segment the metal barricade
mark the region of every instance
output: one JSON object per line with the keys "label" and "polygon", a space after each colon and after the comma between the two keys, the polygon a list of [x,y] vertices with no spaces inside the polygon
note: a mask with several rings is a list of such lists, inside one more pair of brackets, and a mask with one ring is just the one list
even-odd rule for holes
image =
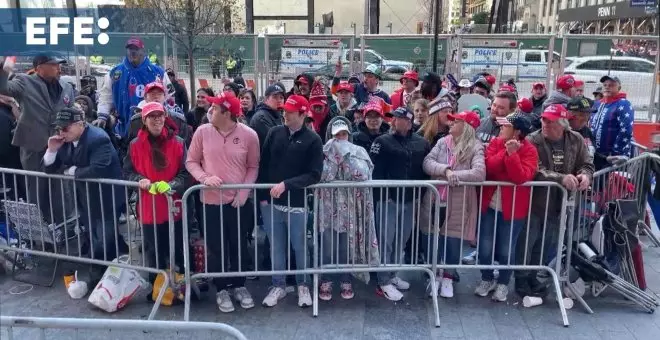
{"label": "metal barricade", "polygon": [[492,74],[501,82],[512,79],[516,82],[518,93],[523,94],[531,93],[532,84],[536,82],[545,82],[547,88],[551,88],[554,77],[559,73],[560,67],[559,62],[560,56],[556,49],[555,35],[551,34],[458,34],[455,39],[459,39],[458,50],[460,69],[460,77],[470,79],[479,73],[486,72]]}
{"label": "metal barricade", "polygon": [[[516,288],[524,281],[523,287],[533,289],[545,287],[537,292],[543,292],[547,295],[549,287],[553,286],[564,326],[568,326],[569,322],[564,304],[560,282],[566,281],[564,263],[552,259],[561,258],[565,235],[572,232],[567,230],[566,211],[566,203],[567,191],[560,185],[553,182],[528,182],[520,185],[504,182],[461,182],[457,187],[447,187],[447,181],[432,181],[431,183],[446,193],[442,203],[437,206],[443,216],[440,232],[440,243],[438,256],[446,261],[436,267],[446,270],[467,269],[480,269],[482,273],[481,280],[489,283],[488,290],[475,290],[475,293],[484,297],[497,288],[491,283],[500,281],[508,287],[511,277],[502,276],[515,274]],[[476,243],[475,264],[447,263],[449,242],[457,243],[456,232],[463,236],[460,241],[458,253],[462,255],[470,236]],[[504,199],[497,195],[508,189],[512,189],[511,211],[504,211]],[[519,199],[524,201],[529,196],[529,203],[524,209],[524,217],[514,219],[515,214],[521,214]],[[489,202],[482,201],[485,191],[494,196]],[[548,276],[540,276],[542,280],[536,277],[539,272],[546,272]],[[494,277],[494,269],[500,270],[499,277]],[[505,215],[511,215],[510,220],[505,219]],[[468,216],[467,211],[472,211],[472,216]],[[478,207],[475,213],[473,204]]]}
{"label": "metal barricade", "polygon": [[[566,267],[572,270],[576,252],[586,245],[590,246],[597,256],[605,257],[609,256],[605,243],[607,229],[613,221],[608,219],[608,210],[615,209],[617,202],[633,202],[633,208],[637,218],[636,225],[628,232],[635,237],[645,233],[656,246],[660,246],[660,242],[656,237],[647,222],[647,194],[650,190],[651,181],[650,163],[660,161],[660,156],[649,153],[644,153],[631,159],[615,164],[594,173],[590,189],[583,192],[576,192],[569,201],[568,208],[569,230],[574,231],[568,233]],[[652,311],[660,305],[655,296],[640,292],[639,288],[644,286],[639,281],[635,267],[638,263],[629,262],[621,260],[618,275],[607,272],[611,280],[611,286],[629,300],[638,304],[648,311]],[[572,296],[576,298],[587,312],[594,313],[573,284],[566,284]],[[625,238],[617,240],[617,245],[625,248],[628,255],[632,256],[634,250]],[[605,287],[598,282],[591,285],[591,295],[598,296]],[[589,251],[580,250],[580,255],[589,258]]]}
{"label": "metal barricade", "polygon": [[[172,251],[173,244],[166,244],[174,233],[175,224],[172,214],[177,209],[170,198],[152,196],[145,201],[141,195],[134,196],[139,184],[130,181],[103,179],[75,179],[71,176],[48,174],[37,172],[2,168],[0,172],[2,189],[2,208],[4,227],[0,250],[12,263],[12,273],[15,279],[51,286],[57,274],[59,261],[69,261],[93,265],[90,269],[90,280],[100,279],[107,265],[150,274],[150,280],[159,274],[164,274],[164,281],[148,318],[153,320],[175,269],[174,264],[182,262],[177,262]],[[135,219],[135,209],[143,205],[155,213],[157,204],[160,210],[168,209],[162,223],[143,223]],[[52,271],[45,284],[19,275],[25,270],[33,274],[43,269]],[[127,255],[127,262],[113,261],[120,255]]]}
{"label": "metal barricade", "polygon": [[562,39],[562,69],[564,74],[572,74],[577,79],[585,82],[584,92],[587,97],[600,85],[600,78],[605,75],[618,77],[621,82],[621,90],[627,93],[627,98],[632,104],[635,110],[635,120],[657,121],[658,106],[657,87],[657,79],[659,59],[659,54],[652,55],[653,46],[657,46],[659,41],[658,36],[625,35],[584,35],[565,34]]}
{"label": "metal barricade", "polygon": [[341,60],[343,67],[342,78],[347,79],[355,65],[355,59],[349,58],[351,51],[355,52],[355,39],[353,35],[330,35],[308,34],[288,35],[266,35],[264,39],[264,58],[268,83],[282,82],[286,88],[291,88],[295,77],[303,73],[309,74],[316,78],[322,78],[329,85],[335,73],[336,64]]}
{"label": "metal barricade", "polygon": [[[229,278],[253,276],[273,276],[274,286],[284,283],[284,275],[298,275],[298,283],[313,284],[313,314],[318,316],[318,274],[357,273],[367,282],[369,272],[379,272],[383,285],[390,280],[393,271],[422,271],[434,278],[437,241],[424,249],[427,259],[434,259],[420,264],[415,257],[405,261],[402,257],[403,250],[411,234],[418,235],[418,229],[413,227],[419,211],[419,200],[411,200],[398,210],[396,202],[404,199],[402,195],[418,198],[423,191],[428,191],[432,196],[437,197],[437,190],[430,184],[420,181],[368,181],[318,184],[304,189],[304,202],[300,202],[300,192],[293,194],[288,189],[282,201],[275,201],[270,195],[255,204],[250,202],[238,209],[217,205],[202,205],[196,215],[201,221],[198,225],[199,233],[203,232],[204,240],[196,242],[196,249],[203,249],[201,254],[197,251],[193,262],[198,273],[193,273],[190,267],[185,268],[186,286],[184,320],[190,320],[190,303],[191,293],[200,279],[207,278],[220,279],[215,286],[225,287]],[[344,227],[352,239],[351,255],[341,263],[328,263],[321,258],[331,252],[319,245],[320,229],[334,228],[335,218],[347,223],[352,223],[352,227]],[[192,187],[182,196],[184,216],[183,235],[186,240],[190,231],[187,205],[194,193],[202,189],[202,197],[210,192],[248,190],[252,198],[259,197],[258,191],[269,190],[274,185],[266,184],[248,185],[224,185],[220,188],[210,188],[199,185]],[[327,211],[327,201],[333,202],[335,191],[343,192],[345,198],[354,204],[330,205],[333,209],[343,206],[347,211]],[[435,281],[430,281],[436,321],[439,327],[439,314]],[[254,231],[255,239],[250,250],[244,235]],[[274,267],[269,270],[261,257],[269,254]],[[378,242],[387,239],[386,253],[381,255]],[[270,249],[260,241],[262,233],[268,234]],[[349,249],[332,248],[336,245],[330,242],[331,251],[347,253]],[[412,253],[417,254],[420,243],[412,242]],[[184,244],[184,257],[188,252],[188,240]],[[371,190],[378,191],[377,198],[371,198]],[[314,275],[313,282],[308,279],[310,274]],[[234,288],[242,283],[232,282]],[[260,214],[263,221],[263,227],[259,222]]]}
{"label": "metal barricade", "polygon": [[76,339],[87,339],[102,336],[105,330],[108,337],[114,339],[152,339],[156,336],[161,339],[201,338],[210,335],[214,337],[222,336],[223,340],[227,336],[239,340],[247,340],[246,336],[235,328],[223,323],[197,322],[163,321],[105,319],[71,318],[48,318],[0,316],[0,324],[5,330],[0,329],[0,338],[9,340],[20,339],[38,339],[42,340],[59,338]]}

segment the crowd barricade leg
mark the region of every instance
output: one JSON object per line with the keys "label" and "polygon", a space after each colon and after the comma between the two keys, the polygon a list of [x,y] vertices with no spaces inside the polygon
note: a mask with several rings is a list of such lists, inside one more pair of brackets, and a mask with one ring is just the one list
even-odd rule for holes
{"label": "crowd barricade leg", "polygon": [[[172,249],[165,244],[158,244],[158,234],[165,235],[166,243],[174,228],[174,223],[164,223],[160,229],[157,223],[141,223],[136,220],[133,206],[149,205],[154,212],[160,199],[160,209],[173,210],[172,201],[163,195],[152,195],[145,201],[139,194],[135,203],[130,197],[132,192],[137,191],[137,183],[123,180],[99,179],[81,180],[68,176],[4,168],[0,170],[2,190],[0,214],[4,223],[0,228],[0,253],[5,260],[9,260],[13,278],[17,280],[50,286],[54,283],[62,263],[68,262],[89,265],[88,273],[82,272],[77,278],[87,282],[89,292],[93,290],[109,266],[145,273],[154,276],[161,274],[165,276],[163,284],[156,297],[149,318],[154,318],[167,289],[170,285],[167,262],[169,257],[171,266],[175,265]],[[145,239],[139,236],[146,227],[154,230],[153,264],[147,264],[152,259],[146,254]],[[36,203],[25,200],[29,195],[29,183],[37,183],[34,191],[38,193]],[[47,281],[39,280],[42,270],[49,270]],[[120,222],[121,214],[126,218],[126,222]]]}

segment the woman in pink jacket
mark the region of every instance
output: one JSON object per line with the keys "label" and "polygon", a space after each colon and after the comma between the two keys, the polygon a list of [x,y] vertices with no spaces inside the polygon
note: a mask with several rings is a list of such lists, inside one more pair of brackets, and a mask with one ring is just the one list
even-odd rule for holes
{"label": "woman in pink jacket", "polygon": [[[438,187],[440,203],[440,221],[434,221],[433,207],[437,198],[428,191],[422,202],[420,216],[421,246],[431,250],[434,236],[438,238],[438,264],[443,258],[446,265],[459,265],[463,240],[470,241],[474,240],[479,209],[476,186],[457,186],[462,182],[481,182],[485,180],[486,174],[483,145],[476,137],[475,129],[480,125],[479,114],[469,111],[447,116],[450,122],[449,135],[440,139],[425,159],[423,165],[424,171],[434,179],[447,181],[449,186],[443,185]],[[435,278],[437,284],[440,288],[440,296],[448,298],[453,297],[453,282],[456,275],[456,270],[444,270],[443,275]]]}

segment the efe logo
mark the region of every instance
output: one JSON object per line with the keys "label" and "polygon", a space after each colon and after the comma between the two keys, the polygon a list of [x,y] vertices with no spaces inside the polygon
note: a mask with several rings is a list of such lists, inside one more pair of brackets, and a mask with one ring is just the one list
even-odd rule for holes
{"label": "efe logo", "polygon": [[[69,28],[72,20],[68,17],[26,17],[26,45],[58,45],[58,36],[71,34]],[[74,17],[73,24],[74,45],[94,45],[94,38],[89,36],[93,34],[94,17]],[[96,24],[101,30],[109,28],[109,21],[106,17],[101,17]],[[109,36],[105,33],[101,33],[96,37],[99,44],[104,45],[109,42]],[[41,36],[46,36],[46,25],[49,26],[48,38]]]}

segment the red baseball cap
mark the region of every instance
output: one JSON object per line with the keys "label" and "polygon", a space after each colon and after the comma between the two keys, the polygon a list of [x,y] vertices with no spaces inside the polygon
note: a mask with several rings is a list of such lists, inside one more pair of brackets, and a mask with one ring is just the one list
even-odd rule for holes
{"label": "red baseball cap", "polygon": [[556,87],[559,89],[563,90],[567,90],[575,86],[576,82],[575,78],[571,75],[562,75],[564,76],[560,76],[557,80]]}
{"label": "red baseball cap", "polygon": [[531,99],[526,97],[522,97],[524,98],[519,99],[517,103],[518,109],[523,112],[526,113],[530,113],[532,112],[534,108],[533,103]]}
{"label": "red baseball cap", "polygon": [[401,84],[406,79],[412,80],[418,84],[419,82],[419,76],[417,72],[413,71],[406,71],[403,75],[400,80]]}
{"label": "red baseball cap", "polygon": [[456,114],[448,114],[447,116],[450,121],[459,120],[461,120],[465,122],[471,126],[475,129],[477,129],[480,125],[480,119],[479,115],[475,112],[471,111],[463,111],[463,112]]}
{"label": "red baseball cap", "polygon": [[541,116],[543,118],[550,119],[548,120],[555,121],[561,119],[567,119],[569,118],[569,114],[567,110],[560,104],[555,104],[548,106],[543,112]]}
{"label": "red baseball cap", "polygon": [[164,106],[160,103],[156,102],[149,102],[151,103],[147,103],[142,107],[141,114],[142,119],[144,119],[154,112],[160,112],[164,114],[165,110]]}
{"label": "red baseball cap", "polygon": [[535,82],[534,84],[533,82],[532,88],[534,89],[538,88],[542,88],[544,89],[546,88],[545,83],[541,82]]}
{"label": "red baseball cap", "polygon": [[223,91],[215,97],[207,97],[206,101],[207,100],[210,104],[225,107],[232,115],[232,116],[236,117],[241,116],[242,112],[239,99],[235,96],[233,92]]}
{"label": "red baseball cap", "polygon": [[496,83],[496,79],[495,77],[491,75],[487,75],[485,78],[487,82],[491,85],[491,87]]}
{"label": "red baseball cap", "polygon": [[299,95],[290,95],[283,106],[284,111],[288,112],[292,112],[305,113],[309,110],[309,103],[307,99],[303,96]]}
{"label": "red baseball cap", "polygon": [[160,82],[151,82],[145,86],[145,90],[144,93],[145,95],[151,91],[155,89],[159,89],[164,93],[166,92],[165,89],[164,85]]}
{"label": "red baseball cap", "polygon": [[133,46],[139,48],[139,49],[143,49],[144,48],[144,44],[142,40],[140,38],[134,37],[132,37],[127,40],[125,47],[126,48]]}
{"label": "red baseball cap", "polygon": [[354,91],[353,85],[347,82],[342,82],[338,85],[337,89],[337,93],[341,91],[347,91],[351,93],[355,92]]}
{"label": "red baseball cap", "polygon": [[516,89],[513,87],[507,84],[503,84],[498,90],[498,92],[507,92],[516,93]]}
{"label": "red baseball cap", "polygon": [[584,81],[579,80],[575,80],[575,82],[574,86],[576,87],[580,87],[584,86],[585,82],[584,84]]}

